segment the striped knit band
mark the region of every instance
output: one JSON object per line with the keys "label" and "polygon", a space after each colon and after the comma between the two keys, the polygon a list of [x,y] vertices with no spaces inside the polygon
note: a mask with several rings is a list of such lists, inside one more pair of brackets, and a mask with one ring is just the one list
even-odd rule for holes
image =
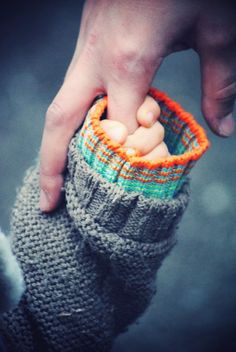
{"label": "striped knit band", "polygon": [[95,103],[88,113],[80,132],[77,143],[79,148],[88,164],[109,182],[115,183],[127,191],[132,191],[142,193],[145,197],[166,198],[171,198],[175,196],[180,189],[190,171],[196,162],[207,149],[209,145],[206,135],[202,127],[200,127],[191,115],[183,110],[180,105],[173,101],[163,93],[153,88],[148,93],[159,103],[161,110],[161,114],[159,120],[163,125],[165,129],[165,141],[168,147],[171,156],[164,159],[158,159],[150,161],[145,160],[141,157],[128,155],[121,145],[111,140],[102,129],[100,125],[100,118],[105,112],[107,105],[107,98],[105,97]]}

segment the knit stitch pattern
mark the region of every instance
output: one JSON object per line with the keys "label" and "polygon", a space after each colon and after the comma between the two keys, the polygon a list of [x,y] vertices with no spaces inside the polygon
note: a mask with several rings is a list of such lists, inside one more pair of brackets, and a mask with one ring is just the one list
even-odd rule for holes
{"label": "knit stitch pattern", "polygon": [[11,235],[13,251],[23,271],[26,289],[18,306],[1,317],[0,322],[0,333],[4,338],[7,352],[91,352],[110,351],[115,337],[144,313],[156,291],[155,284],[157,271],[164,259],[176,242],[175,230],[187,205],[189,196],[188,186],[186,182],[173,199],[150,199],[137,192],[128,192],[115,183],[110,183],[90,167],[77,147],[78,132],[70,144],[65,186],[65,202],[55,212],[48,214],[42,213],[39,208],[39,176],[38,167],[31,168],[27,173],[23,186],[18,194],[12,217]]}
{"label": "knit stitch pattern", "polygon": [[88,114],[77,141],[78,146],[88,164],[108,181],[117,184],[127,191],[136,191],[148,197],[159,198],[171,198],[176,195],[196,162],[209,147],[209,142],[203,129],[194,119],[192,115],[184,111],[181,106],[156,89],[152,88],[149,94],[159,103],[161,110],[159,120],[163,125],[165,129],[165,141],[171,155],[167,158],[148,161],[141,157],[128,155],[120,144],[116,143],[109,138],[102,129],[99,122],[101,118],[105,113],[107,105],[107,98],[98,101],[91,109]]}

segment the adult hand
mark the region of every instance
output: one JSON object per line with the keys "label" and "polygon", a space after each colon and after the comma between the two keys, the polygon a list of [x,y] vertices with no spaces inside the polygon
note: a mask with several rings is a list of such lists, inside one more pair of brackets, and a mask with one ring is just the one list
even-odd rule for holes
{"label": "adult hand", "polygon": [[234,127],[232,113],[236,92],[236,42],[235,5],[225,0],[214,1],[162,0],[99,0],[95,1],[89,0],[85,4],[81,24],[80,32],[75,52],[67,72],[64,83],[47,111],[41,149],[40,183],[41,187],[40,206],[43,211],[52,211],[58,204],[63,183],[63,172],[66,162],[67,150],[70,140],[76,129],[80,126],[89,107],[95,96],[105,92],[108,96],[108,118],[124,123],[131,134],[137,128],[136,113],[139,107],[143,102],[153,78],[163,59],[172,52],[192,48],[200,55],[202,78],[202,107],[203,113],[211,129],[220,136],[227,136],[233,133]]}

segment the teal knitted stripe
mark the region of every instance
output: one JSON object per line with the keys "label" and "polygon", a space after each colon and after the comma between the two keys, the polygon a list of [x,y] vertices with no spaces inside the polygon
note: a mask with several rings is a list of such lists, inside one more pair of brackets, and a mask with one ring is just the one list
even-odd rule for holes
{"label": "teal knitted stripe", "polygon": [[142,184],[138,181],[134,179],[135,180],[129,180],[129,183],[125,182],[120,178],[118,179],[117,184],[127,191],[134,191],[142,194],[147,197],[164,198],[171,198],[178,192],[182,185],[185,180],[184,176],[179,182],[175,182],[171,181],[168,183],[163,187],[157,187],[157,184],[155,183]]}
{"label": "teal knitted stripe", "polygon": [[[115,183],[121,187],[126,191],[137,192],[147,197],[162,198],[171,198],[175,196],[185,181],[187,176],[196,162],[196,158],[188,159],[180,157],[186,153],[199,148],[199,144],[193,128],[192,131],[186,121],[165,106],[163,102],[160,103],[161,109],[161,115],[159,120],[165,127],[165,141],[171,154],[179,156],[178,162],[159,162],[158,166],[154,168],[149,166],[145,167],[144,163],[136,164],[135,160],[140,158],[124,157],[125,150],[122,151],[122,146],[112,146],[103,139],[105,135],[102,136],[99,130],[99,117],[103,112],[102,108],[96,109],[97,102],[88,113],[78,138],[78,147],[87,163],[105,179],[109,182]],[[96,115],[96,124],[93,123]],[[195,123],[194,128],[198,128]]]}
{"label": "teal knitted stripe", "polygon": [[[96,166],[97,171],[108,178],[108,176],[111,181],[117,179],[119,173],[120,178],[128,176],[132,173],[138,174],[144,170],[132,166],[128,163],[123,162],[129,170],[122,169],[122,174],[111,168],[107,169],[106,166],[109,162],[115,168],[119,169],[122,162],[122,159],[116,154],[112,151],[105,148],[104,149],[109,155],[102,154],[103,162],[97,158],[93,158],[96,153],[96,148],[99,144],[99,139],[94,134],[93,138],[93,142],[87,139],[86,143],[95,151],[93,153],[88,147],[84,148],[85,146],[82,138],[79,137],[78,146],[82,151],[86,161],[92,160],[94,166]],[[148,170],[148,176],[143,176],[143,181],[154,182],[150,178],[150,176],[154,177],[158,177],[159,183],[166,181],[166,176],[158,175],[158,169],[154,169],[152,170]],[[162,172],[168,173],[172,172],[171,177],[178,177],[179,173],[183,173],[185,169],[185,167],[181,165],[177,165],[176,168],[171,167],[167,168],[163,167],[161,171]],[[103,172],[107,173],[109,170],[109,175],[104,175]],[[189,170],[186,170],[185,172],[187,175]]]}

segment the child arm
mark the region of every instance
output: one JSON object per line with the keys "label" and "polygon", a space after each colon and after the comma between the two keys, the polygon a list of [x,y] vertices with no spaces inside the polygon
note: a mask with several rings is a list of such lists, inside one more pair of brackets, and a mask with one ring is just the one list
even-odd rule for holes
{"label": "child arm", "polygon": [[82,351],[95,350],[109,351],[115,335],[121,332],[141,315],[147,307],[155,291],[155,275],[162,261],[176,242],[175,233],[176,226],[187,204],[188,196],[187,174],[196,161],[207,147],[207,140],[201,129],[184,113],[164,95],[157,93],[156,97],[161,106],[160,123],[166,123],[166,142],[172,155],[166,159],[150,161],[134,156],[128,156],[121,146],[111,141],[100,127],[100,119],[106,107],[106,98],[99,102],[90,110],[82,130],[74,136],[69,149],[65,188],[66,201],[55,213],[45,214],[39,210],[39,176],[37,168],[30,169],[18,194],[12,217],[13,248],[24,274],[26,290],[18,306],[12,311],[4,314],[0,322],[0,329],[11,351],[33,351],[35,346],[53,350],[71,352],[78,348]]}
{"label": "child arm", "polygon": [[[181,155],[151,163],[145,162],[140,158],[127,156],[117,144],[111,142],[99,127],[98,116],[102,114],[104,109],[104,102],[100,102],[92,109],[82,129],[78,140],[71,144],[69,159],[69,181],[66,185],[67,208],[83,237],[95,254],[102,258],[105,267],[111,269],[115,289],[113,296],[115,303],[116,327],[118,333],[136,319],[147,307],[155,291],[155,275],[164,258],[170,251],[176,242],[175,231],[188,202],[189,194],[186,175],[196,160],[197,154],[204,151],[208,146],[205,138],[201,139],[196,131],[196,136],[193,131],[193,121],[186,122],[181,120],[175,111],[169,111],[169,120],[166,124],[168,134],[167,138],[175,137],[170,145],[173,154],[182,151]],[[199,145],[189,158],[182,154],[188,154],[192,150],[194,143]],[[182,132],[176,133],[176,125],[182,122]],[[168,110],[163,106],[163,120]],[[71,201],[72,197],[77,200],[76,205]],[[183,142],[185,135],[190,139]],[[198,131],[202,133],[201,129],[198,125]]]}

